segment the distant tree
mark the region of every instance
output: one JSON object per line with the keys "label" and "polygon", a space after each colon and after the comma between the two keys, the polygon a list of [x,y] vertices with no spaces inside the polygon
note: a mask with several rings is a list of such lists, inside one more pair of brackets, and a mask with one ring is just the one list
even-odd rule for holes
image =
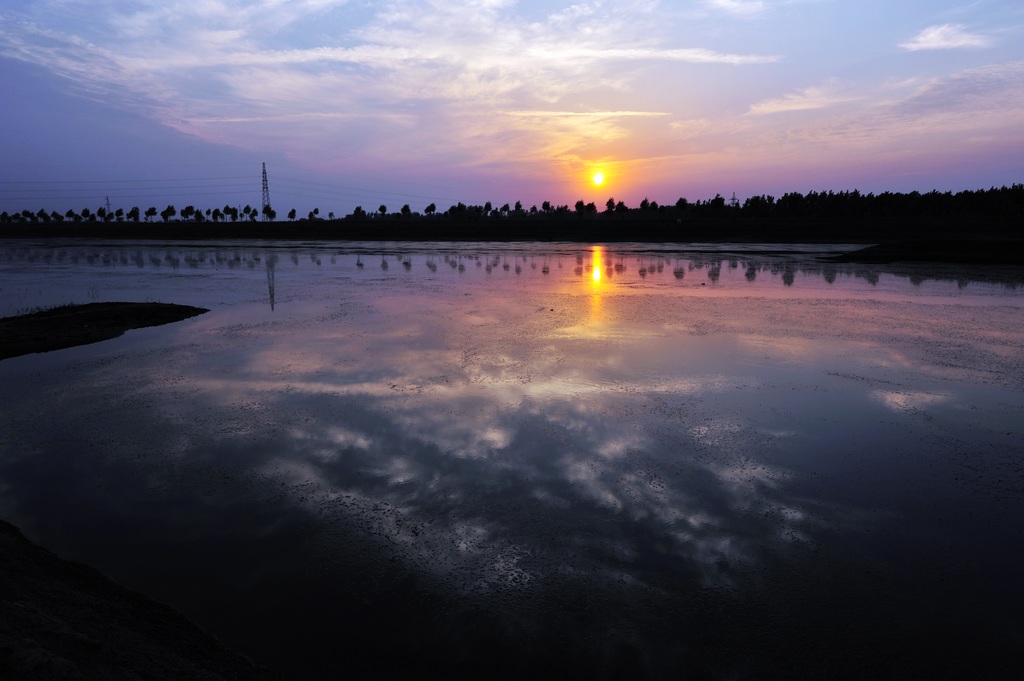
{"label": "distant tree", "polygon": [[98,220],[107,221],[107,212],[105,207],[101,206],[96,211],[95,215]]}
{"label": "distant tree", "polygon": [[138,206],[134,206],[127,212],[126,217],[129,220],[133,222],[138,222],[140,217],[140,210]]}
{"label": "distant tree", "polygon": [[95,219],[89,208],[82,208],[81,215],[83,220],[90,220],[94,221]]}
{"label": "distant tree", "polygon": [[519,214],[523,213],[523,207],[521,201],[517,200],[514,205],[514,213]]}
{"label": "distant tree", "polygon": [[147,222],[151,222],[153,218],[157,215],[157,210],[155,207],[151,207],[146,210],[144,214]]}
{"label": "distant tree", "polygon": [[650,209],[655,211],[659,210],[660,207],[657,201],[651,201],[649,205]]}
{"label": "distant tree", "polygon": [[294,221],[296,218],[297,212],[295,208],[293,208],[287,213],[287,217],[290,221]]}
{"label": "distant tree", "polygon": [[541,208],[543,212],[548,213],[552,212],[552,207],[550,201],[543,201],[542,204]]}
{"label": "distant tree", "polygon": [[614,198],[609,197],[605,204],[606,208],[606,212],[610,213],[614,211],[616,204]]}
{"label": "distant tree", "polygon": [[211,219],[216,223],[221,221],[224,217],[222,212],[220,208],[213,208],[211,214]]}
{"label": "distant tree", "polygon": [[262,207],[262,214],[266,220],[270,221],[274,221],[276,217],[276,211],[268,204]]}
{"label": "distant tree", "polygon": [[64,216],[57,211],[52,211],[50,215],[52,221],[60,223],[64,221]]}
{"label": "distant tree", "polygon": [[510,208],[510,204],[506,203],[500,207],[499,211],[502,215],[507,217],[511,209]]}
{"label": "distant tree", "polygon": [[411,209],[409,204],[404,204],[401,209],[401,213],[403,217],[408,218],[411,214]]}
{"label": "distant tree", "polygon": [[588,202],[585,207],[587,213],[593,214],[597,214],[597,208],[595,202]]}
{"label": "distant tree", "polygon": [[624,213],[628,211],[628,208],[624,202],[620,200],[616,203],[615,208],[616,213]]}
{"label": "distant tree", "polygon": [[483,213],[488,216],[491,212],[493,207],[491,202],[487,201],[484,206],[483,209]]}
{"label": "distant tree", "polygon": [[641,201],[640,205],[640,209],[644,211],[650,209],[650,201],[646,197]]}
{"label": "distant tree", "polygon": [[37,219],[41,222],[46,223],[50,222],[50,214],[44,209],[40,209],[36,214]]}
{"label": "distant tree", "polygon": [[79,217],[73,209],[69,209],[65,214],[65,218],[69,220],[78,221]]}
{"label": "distant tree", "polygon": [[316,219],[319,214],[319,210],[316,206],[312,211],[312,219]]}
{"label": "distant tree", "polygon": [[184,220],[188,220],[192,218],[196,213],[196,209],[192,205],[188,205],[180,211],[180,217]]}
{"label": "distant tree", "polygon": [[335,213],[332,211],[331,210],[328,214],[328,219],[332,221],[335,219]]}
{"label": "distant tree", "polygon": [[114,214],[117,221],[119,222],[123,222],[125,218],[125,211],[121,208],[116,209]]}
{"label": "distant tree", "polygon": [[173,217],[177,214],[177,210],[174,206],[169,204],[160,214],[162,221],[166,223]]}
{"label": "distant tree", "polygon": [[433,202],[426,206],[423,212],[427,215],[433,215],[436,211],[436,206]]}
{"label": "distant tree", "polygon": [[382,204],[381,204],[378,209],[378,212],[382,218],[384,216],[387,214],[387,209],[386,205]]}
{"label": "distant tree", "polygon": [[366,216],[366,211],[360,206],[356,206],[354,210],[352,215],[357,218],[361,218]]}

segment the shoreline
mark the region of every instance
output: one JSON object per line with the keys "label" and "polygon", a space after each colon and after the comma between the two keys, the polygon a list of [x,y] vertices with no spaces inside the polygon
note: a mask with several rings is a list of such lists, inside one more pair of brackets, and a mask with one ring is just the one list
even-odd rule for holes
{"label": "shoreline", "polygon": [[0,319],[0,360],[29,354],[53,351],[117,338],[129,330],[161,325],[183,320],[206,313],[207,309],[167,303],[135,303],[112,302],[62,306]]}
{"label": "shoreline", "polygon": [[10,681],[40,681],[66,679],[146,678],[161,681],[187,678],[234,679],[249,681],[281,681],[279,676],[232,649],[173,608],[122,586],[86,564],[65,560],[29,540],[16,526],[0,519],[0,613],[0,677]]}

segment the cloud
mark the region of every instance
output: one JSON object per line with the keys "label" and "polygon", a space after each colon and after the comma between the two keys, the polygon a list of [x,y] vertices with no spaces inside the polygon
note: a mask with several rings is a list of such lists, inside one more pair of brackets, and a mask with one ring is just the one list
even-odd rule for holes
{"label": "cloud", "polygon": [[884,156],[893,168],[904,158],[973,153],[986,156],[997,145],[1000,150],[1024,149],[1024,140],[1019,123],[1024,114],[1024,62],[1011,62],[965,70],[916,85],[904,83],[863,92],[860,97],[826,117],[818,117],[799,126],[772,127],[770,117],[748,117],[749,122],[766,121],[755,128],[760,137],[749,145],[753,148],[777,149],[790,148],[795,153],[809,158],[812,147],[833,154],[840,150],[848,161],[870,157],[876,160]]}
{"label": "cloud", "polygon": [[[42,66],[119,107],[138,111],[175,129],[212,141],[250,148],[286,148],[291,155],[323,157],[322,148],[349,159],[375,136],[374,156],[382,162],[407,158],[409,148],[426,155],[442,151],[463,165],[526,157],[551,159],[587,145],[588,140],[613,141],[639,132],[639,115],[618,107],[642,86],[641,73],[655,65],[760,65],[780,61],[777,55],[742,53],[694,44],[663,24],[655,2],[578,2],[569,7],[531,8],[506,0],[453,3],[428,0],[365,4],[334,0],[246,3],[236,0],[111,2],[90,15],[86,3],[73,4],[79,14],[59,25],[0,26],[0,52]],[[580,116],[552,118],[550,111],[591,111]],[[535,122],[507,112],[539,112]],[[559,120],[545,128],[543,120]]]}
{"label": "cloud", "polygon": [[963,25],[957,24],[944,24],[927,27],[911,40],[898,45],[908,51],[916,51],[967,48],[982,48],[987,47],[992,43],[988,37],[977,34],[968,33]]}
{"label": "cloud", "polygon": [[764,0],[706,0],[706,4],[715,9],[735,15],[744,16],[749,16],[762,13],[767,9]]}
{"label": "cloud", "polygon": [[767,100],[751,105],[748,114],[753,115],[764,115],[785,112],[814,110],[821,109],[840,103],[853,101],[857,98],[837,93],[834,86],[809,87],[798,93],[786,95],[780,98]]}

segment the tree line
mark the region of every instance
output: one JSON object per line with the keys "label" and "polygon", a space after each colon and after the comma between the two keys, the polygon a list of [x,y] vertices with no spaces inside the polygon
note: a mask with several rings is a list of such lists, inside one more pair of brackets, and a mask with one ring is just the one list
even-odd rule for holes
{"label": "tree line", "polygon": [[[662,204],[645,198],[637,206],[627,206],[623,201],[610,198],[599,208],[595,203],[579,200],[573,205],[556,205],[547,200],[526,210],[520,201],[497,206],[489,202],[479,205],[469,205],[459,202],[440,212],[435,203],[430,203],[420,212],[414,212],[408,203],[391,213],[385,203],[370,212],[359,206],[341,218],[346,220],[425,217],[474,218],[509,218],[533,216],[568,215],[587,216],[646,213],[666,213],[695,217],[841,218],[967,216],[1016,216],[1024,212],[1024,183],[1006,187],[954,192],[864,193],[856,191],[789,192],[778,198],[770,195],[751,196],[740,202],[735,198],[728,200],[719,194],[712,199],[692,202],[683,197],[670,204]],[[137,205],[126,211],[121,208],[108,211],[106,207],[70,209],[63,213],[44,209],[0,213],[0,223],[116,222],[154,222],[158,216],[161,222],[182,221],[206,222],[274,221],[278,212],[268,205],[259,210],[251,206],[198,209],[191,204],[179,210],[171,204],[160,210],[152,206],[143,211]],[[288,221],[312,221],[322,219],[318,207],[301,217],[293,207],[287,214]],[[329,212],[326,220],[336,220],[335,213]]]}
{"label": "tree line", "polygon": [[[610,196],[601,206],[580,199],[573,206],[552,204],[549,200],[527,208],[519,201],[498,206],[489,201],[480,205],[458,202],[441,211],[434,202],[415,212],[408,203],[392,212],[385,203],[369,211],[357,205],[352,212],[338,218],[332,211],[324,218],[316,207],[301,217],[295,208],[286,212],[287,223],[277,222],[276,232],[269,231],[278,214],[271,206],[238,208],[231,206],[201,210],[190,204],[178,211],[173,204],[158,211],[156,207],[109,210],[105,207],[60,212],[43,209],[0,214],[0,224],[30,226],[54,225],[95,226],[90,231],[102,231],[98,225],[120,225],[125,228],[137,223],[172,223],[181,229],[184,224],[210,223],[222,225],[220,232],[244,237],[243,227],[261,222],[260,233],[292,235],[311,234],[340,238],[371,238],[388,235],[398,238],[427,238],[432,235],[473,238],[534,238],[563,232],[568,239],[589,234],[613,240],[628,237],[671,240],[679,236],[679,225],[689,227],[691,236],[702,231],[716,237],[729,227],[736,234],[762,232],[769,236],[815,236],[799,232],[826,225],[838,232],[856,226],[877,229],[882,224],[905,230],[981,223],[998,226],[1000,235],[1021,237],[1019,225],[1024,214],[1024,183],[1005,187],[955,192],[864,193],[854,191],[790,192],[777,198],[770,195],[751,196],[742,201],[717,194],[714,198],[692,202],[684,198],[664,204],[646,198],[633,207]],[[202,233],[191,230],[193,236],[217,236],[217,230],[206,224]]]}

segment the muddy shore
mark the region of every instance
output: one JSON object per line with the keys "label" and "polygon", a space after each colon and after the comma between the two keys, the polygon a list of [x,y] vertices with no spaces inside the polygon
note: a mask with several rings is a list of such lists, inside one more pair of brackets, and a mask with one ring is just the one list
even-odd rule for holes
{"label": "muddy shore", "polygon": [[12,317],[0,318],[0,360],[27,354],[57,350],[115,338],[132,329],[156,326],[183,320],[205,313],[206,309],[182,305],[159,303],[135,303],[113,302],[63,306]]}
{"label": "muddy shore", "polygon": [[258,681],[272,681],[278,677],[230,649],[175,610],[122,587],[88,566],[63,560],[29,541],[13,526],[0,520],[0,641],[0,677],[8,681],[25,681],[115,679],[192,679]]}

